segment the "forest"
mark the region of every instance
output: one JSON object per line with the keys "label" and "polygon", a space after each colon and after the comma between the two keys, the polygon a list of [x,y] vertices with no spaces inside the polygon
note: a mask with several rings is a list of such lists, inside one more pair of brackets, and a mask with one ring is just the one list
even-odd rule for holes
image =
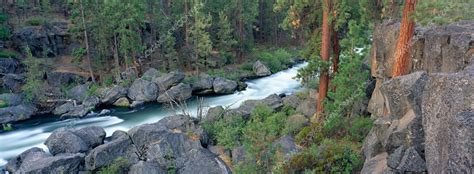
{"label": "forest", "polygon": [[[472,119],[472,101],[474,53],[474,2],[469,0],[172,0],[0,0],[0,141],[19,131],[40,129],[49,136],[30,142],[19,141],[0,149],[0,172],[21,173],[76,173],[80,172],[101,173],[375,173],[472,172],[472,144],[466,143],[473,132],[467,120]],[[438,143],[445,140],[458,150],[446,155],[437,151],[448,148]],[[447,109],[446,119],[434,118],[446,104],[457,106]],[[465,150],[470,148],[471,157],[462,156]],[[447,128],[442,125],[459,124],[457,128]],[[456,131],[461,132],[458,137],[448,134]],[[453,93],[450,84],[461,90]],[[41,166],[32,169],[29,163]],[[446,98],[445,104],[436,97]],[[27,134],[25,140],[36,135]],[[455,164],[445,162],[458,159]],[[53,161],[67,161],[60,164]]]}

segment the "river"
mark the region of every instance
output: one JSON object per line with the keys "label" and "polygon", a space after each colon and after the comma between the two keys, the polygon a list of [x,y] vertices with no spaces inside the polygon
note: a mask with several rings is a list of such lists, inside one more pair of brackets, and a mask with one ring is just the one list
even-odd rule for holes
{"label": "river", "polygon": [[[157,104],[149,104],[132,110],[126,109],[112,109],[110,116],[94,117],[88,117],[80,119],[76,119],[60,120],[59,117],[50,115],[38,116],[26,121],[15,124],[16,129],[9,132],[0,133],[0,169],[7,163],[7,159],[11,159],[27,149],[34,147],[39,147],[48,150],[43,143],[53,130],[63,127],[72,127],[77,128],[91,126],[99,126],[104,128],[109,137],[115,130],[121,130],[126,131],[140,124],[151,123],[158,121],[167,116],[175,114],[175,111],[167,107]],[[243,101],[253,99],[262,99],[272,94],[290,94],[302,89],[299,81],[294,79],[299,69],[307,65],[307,63],[300,63],[289,69],[279,72],[267,77],[246,81],[248,88],[242,91],[227,95],[203,97],[203,105],[207,107],[211,107],[219,105],[235,108],[239,106]],[[196,114],[197,106],[197,99],[187,101],[187,112],[191,114]]]}

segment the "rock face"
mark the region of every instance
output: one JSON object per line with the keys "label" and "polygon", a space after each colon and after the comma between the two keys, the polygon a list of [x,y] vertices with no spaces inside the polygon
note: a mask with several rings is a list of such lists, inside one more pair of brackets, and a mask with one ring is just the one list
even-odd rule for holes
{"label": "rock face", "polygon": [[25,76],[24,75],[14,74],[6,74],[0,79],[2,80],[2,84],[3,88],[7,89],[16,93],[18,93],[22,91],[21,87],[25,80]]}
{"label": "rock face", "polygon": [[172,87],[168,90],[167,90],[158,97],[157,100],[160,103],[166,103],[183,101],[188,99],[192,97],[192,89],[190,85],[182,83]]}
{"label": "rock face", "polygon": [[81,84],[85,82],[86,80],[85,78],[76,74],[63,72],[50,72],[45,74],[47,74],[46,82],[47,81],[49,85],[55,87],[59,87],[63,85],[77,84]]}
{"label": "rock face", "polygon": [[18,31],[14,31],[12,38],[14,47],[18,50],[21,50],[27,46],[31,49],[31,53],[36,57],[54,57],[59,55],[64,54],[69,52],[69,45],[68,41],[70,36],[67,32],[68,28],[66,22],[55,22],[39,26],[33,26],[23,27]]}
{"label": "rock face", "polygon": [[213,85],[214,93],[219,94],[230,94],[234,92],[237,88],[237,83],[234,81],[233,81],[218,77],[217,76],[214,80]]}
{"label": "rock face", "polygon": [[139,101],[148,102],[156,100],[157,96],[158,88],[156,84],[142,79],[136,79],[128,90],[128,97],[133,100],[135,101]]}
{"label": "rock face", "polygon": [[375,28],[372,50],[372,76],[376,78],[375,88],[368,106],[368,110],[376,120],[372,129],[365,140],[363,149],[366,159],[362,173],[379,173],[383,172],[394,173],[414,172],[445,173],[472,173],[474,164],[473,153],[474,145],[472,145],[474,131],[472,122],[473,118],[474,84],[474,53],[472,49],[474,26],[474,20],[457,22],[446,26],[423,28],[417,28],[414,37],[410,54],[410,74],[390,79],[393,62],[394,49],[398,34],[399,23],[395,21],[386,21]]}
{"label": "rock face", "polygon": [[75,129],[69,129],[61,128],[54,131],[48,138],[45,142],[45,144],[48,148],[51,154],[55,155],[62,153],[81,153],[86,152],[95,147],[103,143],[106,133],[102,128],[98,127],[85,127],[87,128]]}
{"label": "rock face", "polygon": [[261,77],[268,76],[272,74],[271,72],[262,62],[258,61],[253,64],[253,72],[254,72],[256,76]]}
{"label": "rock face", "polygon": [[474,170],[474,113],[474,72],[471,68],[462,72],[451,74],[440,73],[430,76],[422,97],[423,128],[425,131],[425,154],[427,161],[428,171],[434,173],[472,173]]}
{"label": "rock face", "polygon": [[0,102],[1,100],[4,104],[4,108],[0,108],[0,124],[19,121],[28,119],[36,113],[37,109],[36,107],[31,104],[25,103],[23,102],[23,98],[21,95],[17,94],[11,94],[6,93],[8,94],[1,94],[0,97]]}
{"label": "rock face", "polygon": [[195,94],[202,95],[211,94],[215,91],[213,91],[213,86],[214,78],[206,74],[203,74],[199,76],[197,81],[195,81],[192,85],[194,95]]}

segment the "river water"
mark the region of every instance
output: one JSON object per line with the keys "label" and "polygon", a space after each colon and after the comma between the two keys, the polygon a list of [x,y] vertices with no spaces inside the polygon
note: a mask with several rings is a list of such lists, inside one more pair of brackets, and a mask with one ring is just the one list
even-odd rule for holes
{"label": "river water", "polygon": [[[61,120],[56,116],[39,116],[21,123],[15,124],[15,130],[0,134],[0,169],[7,163],[7,159],[11,159],[27,149],[34,147],[39,147],[48,150],[43,143],[53,130],[63,127],[71,127],[78,128],[90,126],[99,126],[104,128],[109,137],[115,130],[121,130],[126,131],[137,125],[156,122],[165,117],[176,113],[174,109],[157,104],[149,104],[133,110],[125,109],[112,109],[110,116],[94,117],[88,117],[81,119],[75,119]],[[227,95],[203,97],[203,104],[206,108],[220,105],[235,108],[239,106],[243,101],[253,99],[262,99],[272,94],[289,94],[301,90],[300,82],[294,79],[299,69],[307,65],[307,63],[300,63],[289,69],[274,74],[270,76],[248,81],[246,82],[248,86],[246,90]],[[197,100],[194,99],[187,102],[187,107],[186,112],[196,115],[197,106]]]}

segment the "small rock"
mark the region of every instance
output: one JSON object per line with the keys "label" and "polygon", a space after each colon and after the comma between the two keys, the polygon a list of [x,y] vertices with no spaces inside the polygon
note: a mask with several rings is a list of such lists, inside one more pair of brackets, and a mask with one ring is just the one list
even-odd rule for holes
{"label": "small rock", "polygon": [[123,98],[120,98],[113,103],[114,106],[119,107],[130,107],[130,103],[126,97],[121,97]]}

